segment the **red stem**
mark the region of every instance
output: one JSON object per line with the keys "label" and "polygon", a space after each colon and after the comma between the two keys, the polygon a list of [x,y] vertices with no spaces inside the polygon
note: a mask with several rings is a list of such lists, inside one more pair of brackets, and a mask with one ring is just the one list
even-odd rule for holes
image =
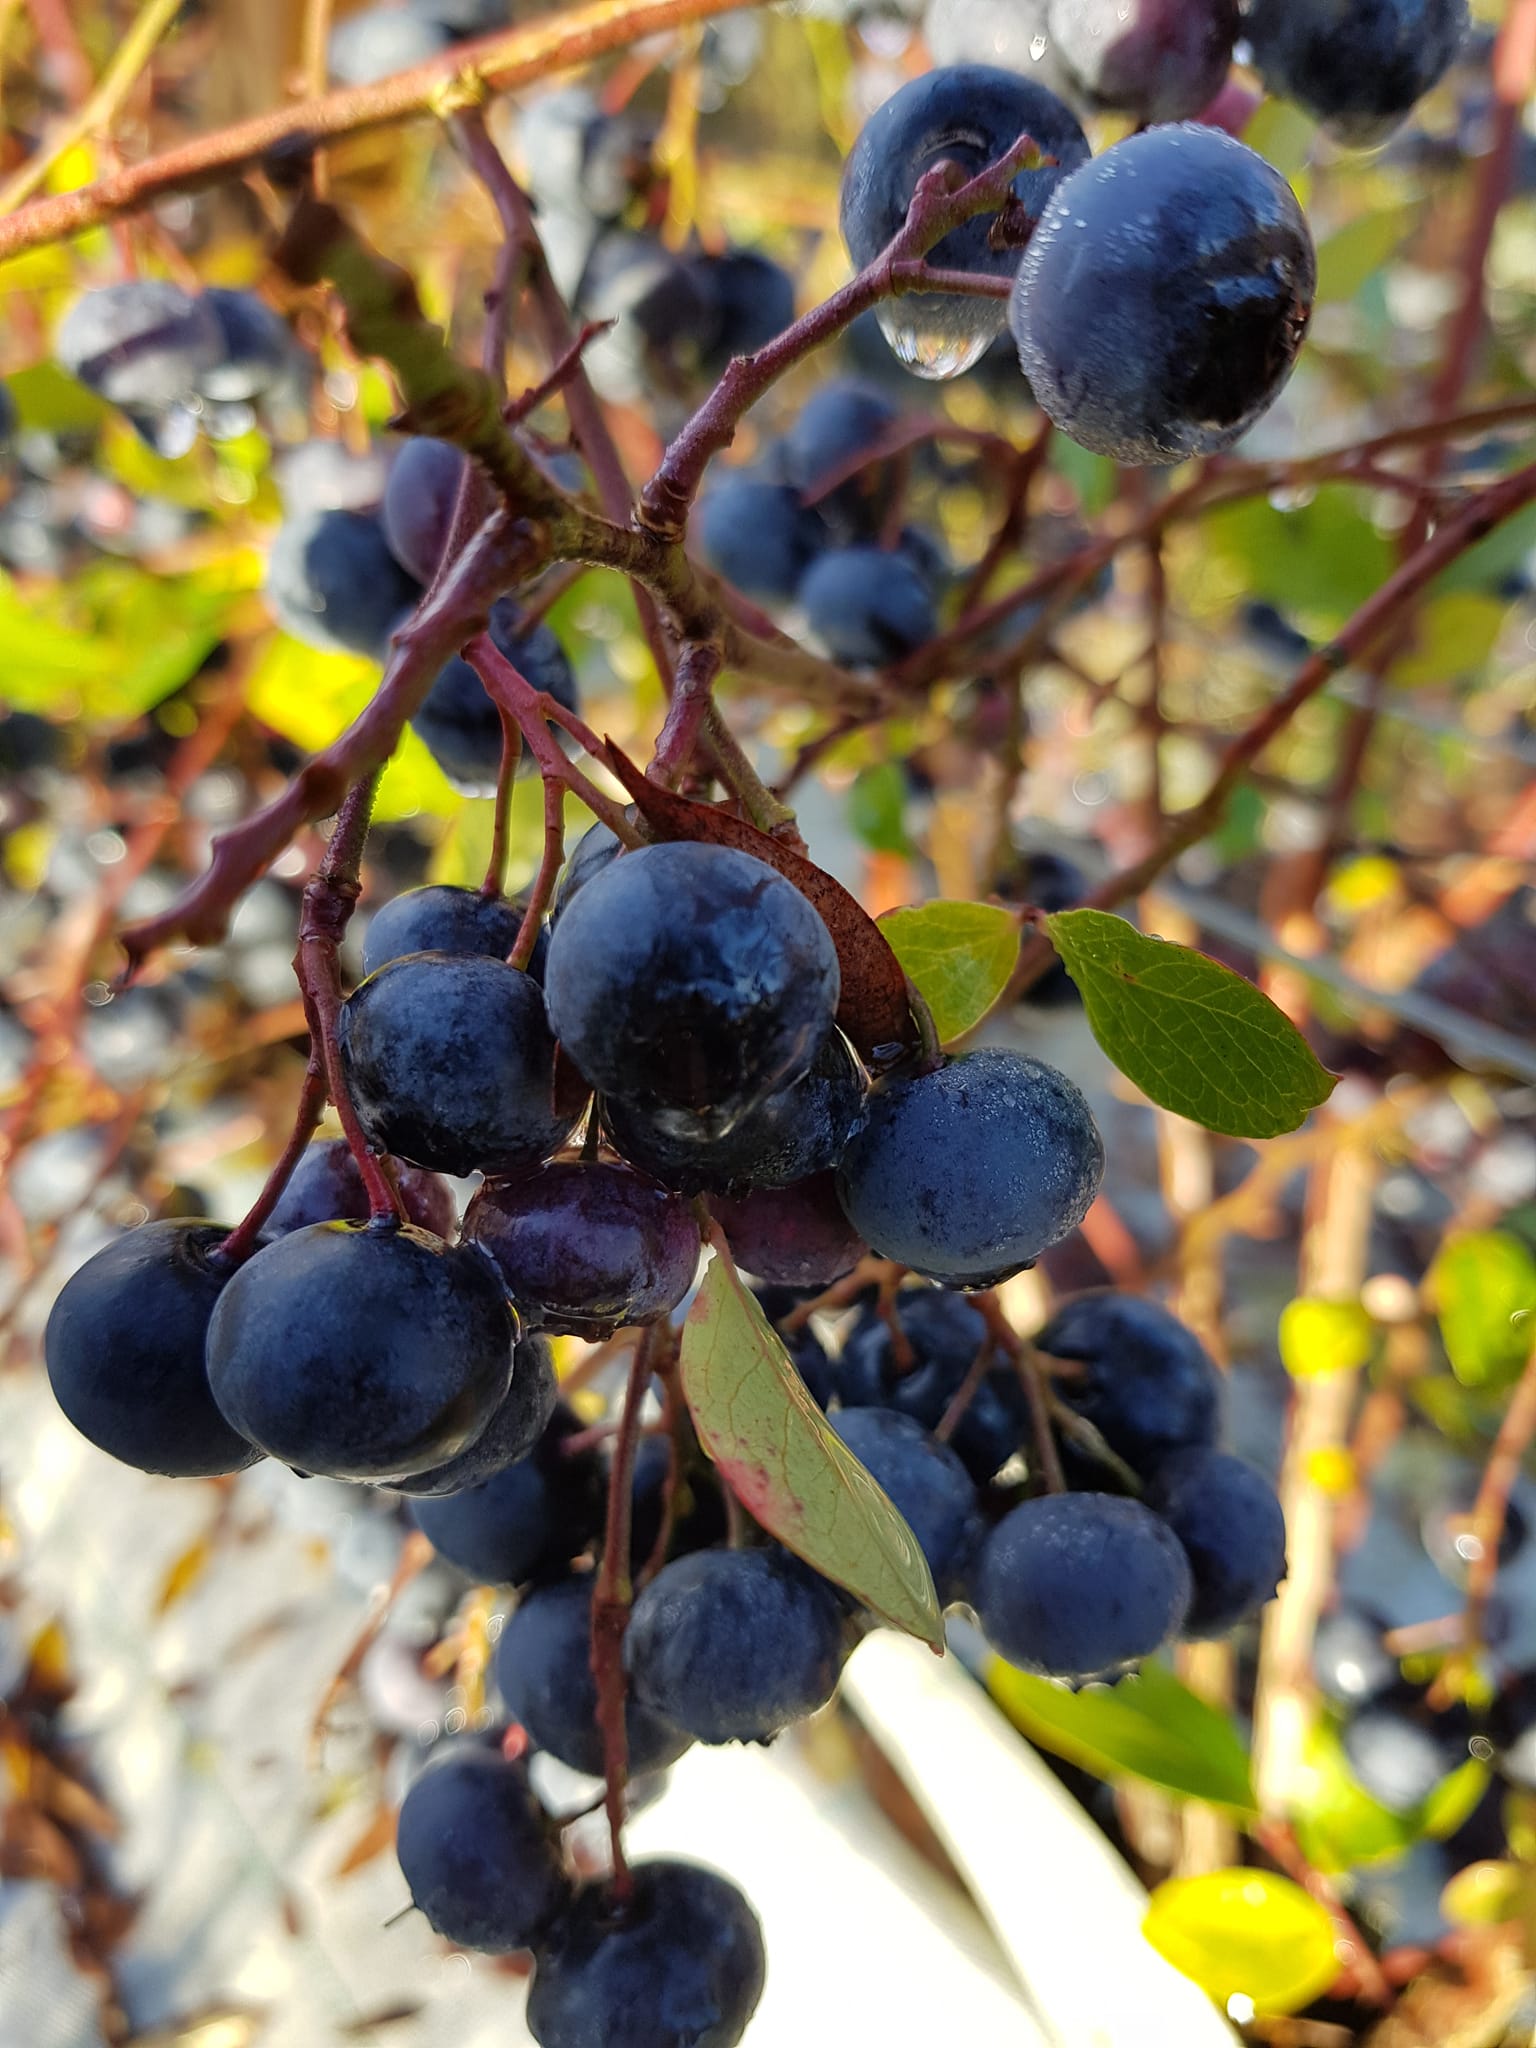
{"label": "red stem", "polygon": [[324,1064],[312,1043],[292,1132],[252,1208],[219,1248],[221,1258],[232,1266],[241,1264],[258,1249],[260,1235],[287,1186],[320,1121],[327,1095]]}
{"label": "red stem", "polygon": [[540,866],[531,889],[510,958],[511,966],[526,970],[535,948],[543,918],[564,858],[564,784],[552,775],[545,775],[543,785],[544,811],[544,845]]}
{"label": "red stem", "polygon": [[[486,635],[482,632],[466,644],[463,657],[474,667],[492,700],[511,715],[522,731],[524,742],[544,773],[563,783],[628,846],[640,844],[640,837],[620,806],[602,794],[564,753],[548,729],[548,720],[581,725],[546,693],[535,690]],[[582,726],[589,752],[601,755],[600,743]]]}
{"label": "red stem", "polygon": [[672,701],[648,771],[653,780],[674,788],[691,764],[712,705],[712,687],[721,667],[721,652],[716,646],[689,642],[679,657]]}
{"label": "red stem", "polygon": [[487,898],[499,897],[504,891],[506,869],[511,795],[522,756],[523,744],[521,729],[504,706],[497,704],[502,731],[502,749],[494,804],[492,842],[481,892]]}
{"label": "red stem", "polygon": [[597,1693],[597,1719],[603,1742],[605,1798],[611,1840],[614,1896],[621,1904],[629,1899],[633,1885],[622,1842],[628,1769],[626,1718],[627,1683],[622,1649],[633,1595],[630,1562],[634,1465],[639,1441],[639,1415],[651,1374],[652,1331],[646,1330],[631,1355],[619,1424],[612,1448],[603,1552],[593,1591],[591,1661]]}

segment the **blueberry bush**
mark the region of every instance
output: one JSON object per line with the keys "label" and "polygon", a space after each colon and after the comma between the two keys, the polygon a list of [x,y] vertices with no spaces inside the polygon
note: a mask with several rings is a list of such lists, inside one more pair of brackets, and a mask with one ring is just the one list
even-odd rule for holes
{"label": "blueberry bush", "polygon": [[[35,1614],[28,1501],[63,1464],[217,1499],[216,1533],[172,1570],[160,1611],[218,1572],[243,1502],[334,1499],[381,1544],[390,1584],[317,1711],[359,1683],[381,1739],[366,1857],[397,1855],[400,1890],[445,1944],[508,1959],[540,2048],[721,2048],[747,2037],[774,1963],[754,1906],[726,1871],[626,1850],[626,1822],[707,1746],[797,1741],[877,1629],[944,1651],[1151,1891],[1141,1936],[1256,2042],[1511,2041],[1529,2036],[1536,1887],[1536,1569],[1526,1471],[1536,1433],[1536,848],[1533,0],[598,0],[536,16],[497,0],[274,8],[270,50],[217,4],[38,3],[0,12],[7,118],[0,261],[10,315],[0,365],[0,1304],[13,1370],[6,1482],[19,1501],[0,1617]],[[97,1811],[66,1754],[60,1626],[15,1626],[1,1710],[15,1788],[0,1877],[46,1877],[110,1988],[115,1882],[71,1843]],[[368,1659],[396,1642],[395,1695]]]}

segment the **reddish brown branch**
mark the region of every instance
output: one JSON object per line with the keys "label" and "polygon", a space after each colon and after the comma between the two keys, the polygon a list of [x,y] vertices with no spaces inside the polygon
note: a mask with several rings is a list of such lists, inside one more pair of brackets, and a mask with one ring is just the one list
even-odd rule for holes
{"label": "reddish brown branch", "polygon": [[621,1901],[628,1899],[632,1885],[622,1840],[628,1772],[626,1694],[623,1645],[633,1594],[630,1561],[634,1469],[639,1437],[639,1417],[651,1374],[652,1331],[646,1330],[632,1353],[611,1459],[603,1552],[593,1591],[591,1660],[597,1695],[597,1719],[603,1743],[605,1799],[611,1838],[614,1894]]}
{"label": "reddish brown branch", "polygon": [[544,821],[544,842],[540,865],[531,888],[510,958],[513,967],[526,969],[535,949],[543,917],[551,897],[562,864],[564,851],[564,822],[563,783],[552,775],[546,775],[543,784]]}

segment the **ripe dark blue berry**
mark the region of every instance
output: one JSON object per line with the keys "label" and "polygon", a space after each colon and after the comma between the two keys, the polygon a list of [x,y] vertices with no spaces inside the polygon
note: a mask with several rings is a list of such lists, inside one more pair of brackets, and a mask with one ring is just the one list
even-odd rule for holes
{"label": "ripe dark blue berry", "polygon": [[857,1118],[865,1095],[864,1075],[845,1038],[834,1028],[812,1065],[788,1086],[773,1093],[720,1137],[683,1130],[674,1115],[667,1130],[633,1107],[613,1099],[605,1107],[605,1122],[614,1146],[635,1165],[667,1185],[688,1193],[786,1187],[835,1166]]}
{"label": "ripe dark blue berry", "polygon": [[[472,666],[457,655],[443,667],[410,723],[452,784],[467,795],[494,794],[502,760],[503,732],[500,715]],[[578,689],[570,661],[554,632],[542,620],[525,629],[514,600],[503,598],[492,609],[488,631],[494,645],[532,687],[548,693],[569,710],[578,707]]]}
{"label": "ripe dark blue berry", "polygon": [[[405,891],[380,907],[369,921],[363,942],[363,968],[367,976],[404,955],[425,952],[477,954],[504,960],[512,950],[522,923],[522,906],[476,890],[441,884]],[[541,929],[527,971],[541,980],[543,957],[547,950],[547,935]]]}
{"label": "ripe dark blue berry", "polygon": [[599,821],[588,828],[576,845],[565,865],[555,896],[550,916],[551,926],[557,921],[582,888],[616,858],[621,850],[621,842],[609,826]]}
{"label": "ripe dark blue berry", "polygon": [[960,1598],[963,1582],[982,1535],[976,1487],[957,1454],[909,1416],[878,1408],[855,1408],[839,1414],[832,1423],[839,1436],[904,1516],[927,1561],[941,1602]]}
{"label": "ripe dark blue berry", "polygon": [[831,1589],[791,1560],[772,1551],[719,1549],[696,1552],[667,1564],[636,1599],[624,1644],[625,1661],[636,1695],[645,1705],[702,1742],[765,1741],[825,1704],[835,1690],[842,1663],[842,1614]]}
{"label": "ripe dark blue berry", "polygon": [[828,538],[826,527],[816,511],[803,505],[797,491],[791,485],[753,474],[734,473],[713,484],[701,500],[694,524],[694,542],[702,559],[742,593],[767,603],[787,604]]}
{"label": "ripe dark blue berry", "polygon": [[1087,1102],[1075,1085],[1053,1067],[1004,1050],[989,1048],[951,1058],[931,1073],[886,1084],[869,1097],[865,1119],[850,1141],[838,1170],[839,1191],[849,1219],[876,1253],[951,1287],[992,1286],[1026,1266],[1081,1222],[1098,1191],[1104,1164],[1103,1146]]}
{"label": "ripe dark blue berry", "polygon": [[740,2041],[761,1996],[766,1969],[761,1930],[753,1910],[737,1888],[712,1870],[681,1861],[659,1859],[635,1866],[633,1897],[621,1906],[604,1885],[586,1888],[540,1947],[527,2009],[528,2028],[541,2048],[732,2048]]}
{"label": "ripe dark blue berry", "polygon": [[[313,1141],[305,1150],[266,1224],[263,1236],[270,1239],[318,1222],[338,1221],[366,1222],[370,1213],[369,1197],[350,1147],[344,1139]],[[453,1236],[458,1221],[451,1190],[437,1174],[389,1161],[385,1169],[400,1194],[407,1220],[445,1239]]]}
{"label": "ripe dark blue berry", "polygon": [[430,1765],[414,1780],[400,1808],[395,1851],[414,1903],[437,1933],[460,1946],[492,1954],[529,1949],[569,1905],[571,1891],[547,1825],[532,1795],[524,1769],[485,1749],[460,1745]]}
{"label": "ripe dark blue berry", "polygon": [[1227,448],[1268,409],[1287,380],[1309,323],[1317,266],[1308,227],[1288,182],[1259,156],[1217,129],[1184,123],[1151,129],[1112,147],[1064,181],[1051,200],[1021,263],[1008,314],[1023,370],[1042,409],[1072,440],[1123,463],[1170,464]]}
{"label": "ripe dark blue berry", "polygon": [[[911,1353],[911,1365],[903,1371],[889,1323],[875,1308],[864,1308],[847,1334],[837,1363],[836,1390],[844,1409],[893,1409],[929,1431],[937,1427],[983,1351],[992,1351],[987,1326],[980,1312],[962,1296],[939,1288],[909,1288],[897,1294],[893,1311]],[[980,1481],[992,1477],[1025,1442],[1029,1421],[1028,1405],[1018,1376],[1007,1362],[989,1363],[951,1438],[952,1447],[968,1471]]]}
{"label": "ripe dark blue berry", "polygon": [[536,1334],[522,1338],[515,1347],[512,1378],[509,1390],[474,1443],[444,1464],[392,1482],[399,1490],[415,1499],[456,1496],[481,1485],[509,1467],[527,1458],[542,1438],[556,1410],[559,1390],[548,1341]]}
{"label": "ripe dark blue berry", "polygon": [[246,404],[262,395],[293,369],[297,347],[284,320],[253,293],[212,287],[203,293],[201,303],[213,315],[221,337],[217,361],[197,373],[193,385],[199,396],[217,406]]}
{"label": "ripe dark blue berry", "polygon": [[543,1161],[570,1135],[584,1105],[557,1101],[555,1050],[539,985],[531,976],[487,956],[422,953],[393,961],[359,985],[341,1008],[340,1042],[354,1104],[371,1142],[384,1152],[452,1174],[522,1171]]}
{"label": "ripe dark blue berry", "polygon": [[870,1249],[846,1217],[839,1198],[835,1176],[828,1171],[784,1188],[758,1188],[739,1196],[715,1196],[710,1204],[739,1266],[765,1284],[821,1290],[850,1272]]}
{"label": "ripe dark blue berry", "polygon": [[136,279],[91,290],[75,300],[61,321],[54,340],[54,356],[64,369],[113,405],[158,410],[190,395],[198,378],[219,360],[222,342],[220,324],[203,297],[192,297],[168,280]]}
{"label": "ripe dark blue berry", "polygon": [[394,560],[375,514],[343,509],[292,514],[278,531],[267,562],[265,599],[281,627],[295,638],[321,651],[355,653],[383,660],[392,633],[419,600],[420,588]]}
{"label": "ripe dark blue berry", "polygon": [[219,1297],[208,1332],[208,1375],[215,1399],[231,1426],[270,1455],[305,1473],[382,1481],[439,1466],[468,1447],[482,1433],[509,1390],[517,1326],[492,1272],[476,1252],[455,1250],[416,1226],[314,1225],[276,1240],[238,1270]]}
{"label": "ripe dark blue berry", "polygon": [[1238,0],[1049,0],[1045,18],[1057,55],[1093,104],[1130,113],[1143,123],[1165,123],[1197,116],[1213,99],[1226,79],[1240,25]]}
{"label": "ripe dark blue berry", "polygon": [[1012,1664],[1041,1675],[1080,1680],[1111,1678],[1134,1666],[1182,1630],[1193,1590],[1186,1554],[1165,1524],[1139,1501],[1092,1493],[1037,1496],[1012,1510],[985,1539],[973,1577],[971,1599],[987,1641]]}
{"label": "ripe dark blue berry", "polygon": [[898,408],[884,393],[857,379],[842,378],[825,383],[812,393],[790,426],[776,452],[778,467],[801,498],[814,497],[813,514],[843,542],[871,540],[879,529],[889,505],[890,462],[869,461],[836,484],[831,481],[877,447],[899,418]]}
{"label": "ripe dark blue berry", "polygon": [[423,586],[431,583],[449,535],[455,505],[467,460],[461,451],[446,442],[419,435],[406,441],[391,467],[381,509],[383,531],[396,560]]}
{"label": "ripe dark blue berry", "polygon": [[720,253],[692,256],[686,265],[709,310],[708,331],[700,338],[698,368],[703,376],[714,380],[723,373],[732,358],[762,348],[792,324],[795,316],[794,280],[779,264],[753,250],[729,249]]}
{"label": "ripe dark blue berry", "polygon": [[1146,1493],[1146,1503],[1166,1521],[1188,1555],[1195,1589],[1183,1632],[1187,1638],[1220,1637],[1257,1612],[1275,1593],[1286,1567],[1286,1532],[1283,1512],[1271,1483],[1252,1466],[1223,1452],[1202,1448],[1176,1453],[1157,1469]]}
{"label": "ripe dark blue berry", "polygon": [[[845,164],[839,207],[843,239],[856,268],[873,263],[902,226],[919,179],[943,161],[954,162],[969,179],[989,167],[1026,134],[1055,165],[1018,173],[1011,192],[1025,225],[1037,222],[1057,181],[1088,159],[1088,144],[1075,117],[1055,95],[1015,73],[985,65],[966,64],[930,72],[904,85],[869,118]],[[919,377],[954,378],[975,364],[1004,326],[1002,307],[993,299],[922,292],[885,300],[877,310],[882,330],[899,360]],[[998,216],[981,215],[945,236],[927,255],[934,266],[1007,278],[1017,266],[1018,243],[999,245],[991,233]]]}
{"label": "ripe dark blue berry", "polygon": [[520,1585],[533,1578],[563,1571],[593,1543],[603,1521],[602,1474],[591,1450],[567,1453],[564,1443],[582,1427],[570,1410],[558,1406],[538,1443],[525,1458],[451,1495],[411,1499],[408,1512],[442,1557],[483,1583]]}
{"label": "ripe dark blue berry", "polygon": [[1339,140],[1353,147],[1370,148],[1384,141],[1451,66],[1467,33],[1470,18],[1466,0],[1354,0],[1345,8],[1326,0],[1248,0],[1243,27],[1263,82],[1271,92],[1299,103]]}
{"label": "ripe dark blue berry", "polygon": [[1419,1807],[1444,1778],[1468,1760],[1469,1717],[1463,1706],[1436,1713],[1429,1709],[1420,1696],[1405,1685],[1375,1700],[1345,1722],[1341,1742],[1352,1773],[1366,1793],[1393,1812],[1409,1812]]}
{"label": "ripe dark blue berry", "polygon": [[492,1260],[520,1311],[531,1324],[549,1331],[600,1340],[624,1325],[649,1323],[670,1312],[692,1284],[699,1260],[698,1224],[684,1198],[625,1166],[585,1160],[557,1162],[509,1181],[488,1181],[470,1202],[463,1234]]}
{"label": "ripe dark blue berry", "polygon": [[239,1470],[260,1455],[248,1439],[228,1422],[210,1391],[204,1351],[215,1303],[234,1272],[214,1255],[228,1233],[225,1227],[180,1220],[144,1224],[103,1248],[67,1280],[50,1314],[44,1336],[45,1361],[55,1400],[76,1429],[98,1448],[141,1470],[173,1476],[213,1475]]}
{"label": "ripe dark blue berry", "polygon": [[1138,1472],[1149,1475],[1172,1453],[1214,1445],[1219,1429],[1221,1384],[1218,1370],[1192,1331],[1158,1303],[1109,1289],[1084,1294],[1066,1302],[1034,1339],[1037,1350],[1049,1357],[1073,1361],[1082,1370],[1061,1377],[1057,1389],[1063,1399],[1097,1429],[1109,1447]]}
{"label": "ripe dark blue berry", "polygon": [[1354,1710],[1381,1696],[1400,1681],[1400,1664],[1383,1643],[1387,1625],[1380,1616],[1342,1605],[1320,1619],[1314,1636],[1312,1656],[1313,1671],[1322,1694],[1339,1706]]}
{"label": "ripe dark blue berry", "polygon": [[[526,1730],[533,1743],[573,1769],[595,1777],[603,1772],[603,1747],[596,1719],[597,1699],[591,1664],[591,1577],[572,1577],[534,1588],[522,1597],[503,1629],[495,1655],[495,1679],[509,1712]],[[690,1745],[688,1735],[631,1697],[625,1705],[630,1770],[637,1775],[667,1767]]]}
{"label": "ripe dark blue berry", "polygon": [[801,893],[765,864],[734,849],[680,842],[639,848],[606,867],[564,908],[552,938],[545,980],[552,1026],[581,1071],[598,1090],[646,1111],[664,1127],[674,1115],[680,1129],[721,1132],[809,1067],[830,1031],[840,986],[837,956],[825,926]]}
{"label": "ripe dark blue berry", "polygon": [[834,659],[853,666],[879,666],[904,658],[934,636],[938,622],[930,583],[922,568],[906,550],[856,546],[825,551],[811,565],[795,593],[810,630]]}

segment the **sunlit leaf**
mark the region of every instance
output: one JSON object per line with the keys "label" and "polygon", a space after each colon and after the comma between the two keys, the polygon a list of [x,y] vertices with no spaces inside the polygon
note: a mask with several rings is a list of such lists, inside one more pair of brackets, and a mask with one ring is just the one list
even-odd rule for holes
{"label": "sunlit leaf", "polygon": [[1392,682],[1399,686],[1435,686],[1480,674],[1491,656],[1507,615],[1507,605],[1495,597],[1471,591],[1446,591],[1420,609],[1412,643],[1391,670]]}
{"label": "sunlit leaf", "polygon": [[929,1568],[905,1520],[832,1430],[795,1371],[779,1338],[727,1256],[715,1253],[688,1316],[681,1343],[681,1382],[700,1441],[737,1499],[762,1526],[811,1565],[895,1625],[937,1647],[943,1644],[943,1624]]}
{"label": "sunlit leaf", "polygon": [[1019,925],[1011,912],[996,905],[939,900],[919,907],[889,912],[878,923],[907,976],[928,1004],[941,1044],[957,1039],[979,1023],[1001,995],[1017,961],[1020,948]]}
{"label": "sunlit leaf", "polygon": [[1411,207],[1369,209],[1321,242],[1317,251],[1317,304],[1353,298],[1367,278],[1389,261],[1413,227],[1417,210]]}
{"label": "sunlit leaf", "polygon": [[1281,1875],[1254,1869],[1234,1868],[1166,1881],[1152,1893],[1142,1929],[1150,1945],[1224,2007],[1235,1998],[1247,1999],[1259,2012],[1284,2013],[1298,2011],[1327,1989],[1340,1972],[1333,1924],[1327,1910],[1298,1885]]}
{"label": "sunlit leaf", "polygon": [[1198,1799],[1247,1817],[1257,1812],[1247,1750],[1230,1717],[1200,1698],[1157,1662],[1146,1663],[1139,1674],[1110,1688],[1096,1686],[1075,1692],[996,1660],[987,1669],[988,1687],[1013,1722],[1035,1743],[1105,1778],[1134,1777],[1184,1797]]}
{"label": "sunlit leaf", "polygon": [[1202,545],[1240,570],[1248,596],[1267,599],[1283,608],[1330,622],[1343,621],[1380,586],[1392,572],[1394,557],[1390,542],[1377,531],[1362,511],[1360,493],[1329,484],[1303,504],[1282,509],[1260,498],[1217,509],[1201,522]]}
{"label": "sunlit leaf", "polygon": [[1514,1918],[1519,1914],[1524,1883],[1519,1867],[1511,1861],[1487,1860],[1468,1865],[1454,1875],[1446,1885],[1441,1900],[1441,1907],[1447,1919],[1461,1927],[1497,1926]]}
{"label": "sunlit leaf", "polygon": [[1223,1134],[1257,1139],[1298,1129],[1310,1110],[1327,1100],[1337,1079],[1321,1066],[1296,1027],[1267,996],[1235,972],[1192,949],[1144,935],[1123,919],[1093,909],[1057,913],[1045,921],[1047,933],[1081,994],[1091,1029],[1104,1052],[1154,1103]]}
{"label": "sunlit leaf", "polygon": [[1536,1344],[1536,1260],[1522,1241],[1503,1231],[1470,1232],[1443,1245],[1426,1279],[1430,1298],[1436,1307],[1442,1340],[1456,1377],[1468,1387],[1505,1386],[1517,1377]]}
{"label": "sunlit leaf", "polygon": [[892,762],[881,762],[862,770],[855,780],[849,794],[848,807],[849,824],[860,840],[874,851],[906,855],[912,850],[904,822],[907,788],[906,780],[899,766]]}
{"label": "sunlit leaf", "polygon": [[1359,1302],[1332,1301],[1303,1296],[1288,1303],[1280,1315],[1278,1338],[1280,1355],[1287,1372],[1299,1379],[1322,1377],[1337,1371],[1356,1370],[1368,1363],[1376,1347],[1376,1327]]}

